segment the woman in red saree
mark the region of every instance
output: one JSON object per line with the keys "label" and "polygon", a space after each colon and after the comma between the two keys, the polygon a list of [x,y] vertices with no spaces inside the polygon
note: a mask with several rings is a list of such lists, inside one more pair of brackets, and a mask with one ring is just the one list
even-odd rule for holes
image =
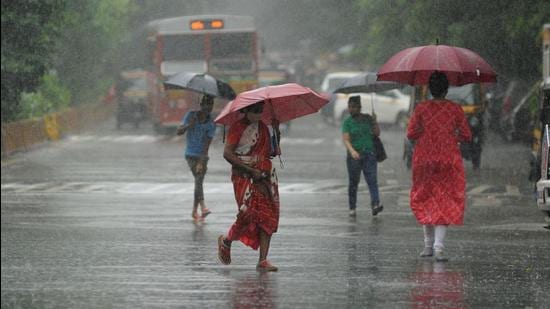
{"label": "woman in red saree", "polygon": [[[277,176],[270,160],[271,146],[271,140],[268,127],[260,120],[263,109],[263,101],[240,110],[247,116],[230,126],[224,152],[224,158],[233,165],[231,178],[234,186],[234,192],[238,210],[237,219],[226,234],[218,237],[218,252],[220,261],[224,264],[230,264],[231,260],[230,251],[232,241],[239,241],[255,250],[260,249],[257,269],[263,271],[277,271],[277,267],[273,266],[267,259],[272,234],[277,231],[279,218],[279,201]],[[274,124],[274,129],[279,139],[278,127]]]}
{"label": "woman in red saree", "polygon": [[422,102],[416,107],[407,129],[407,138],[416,141],[413,154],[412,187],[410,194],[410,206],[418,222],[423,225],[425,246],[420,255],[424,257],[435,255],[436,261],[448,261],[443,254],[444,246],[443,242],[448,225],[463,225],[465,202],[465,173],[459,143],[471,141],[471,132],[463,111],[460,105],[445,99],[449,85],[446,75],[440,72],[434,72],[430,77],[429,86],[433,99]]}

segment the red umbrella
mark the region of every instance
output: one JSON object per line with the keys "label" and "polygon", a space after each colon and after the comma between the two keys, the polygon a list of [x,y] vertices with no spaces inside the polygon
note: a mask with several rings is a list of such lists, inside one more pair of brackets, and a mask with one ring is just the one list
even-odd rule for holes
{"label": "red umbrella", "polygon": [[428,45],[426,46],[414,47],[403,50],[391,57],[380,69],[378,73],[378,80],[383,81],[394,81],[411,85],[423,85],[428,84],[429,76],[435,71],[444,72],[447,76],[451,85],[458,86],[470,83],[475,83],[496,82],[496,74],[489,64],[480,56],[474,52],[468,49],[458,47],[443,45]]}
{"label": "red umbrella", "polygon": [[262,115],[262,121],[267,124],[271,124],[272,119],[276,119],[281,123],[306,115],[316,112],[330,101],[308,88],[295,83],[282,84],[284,85],[268,86],[240,93],[235,99],[227,104],[215,120],[215,122],[226,125],[230,125],[242,118],[244,114],[238,111],[242,109],[261,101],[265,101],[266,105],[264,107]]}

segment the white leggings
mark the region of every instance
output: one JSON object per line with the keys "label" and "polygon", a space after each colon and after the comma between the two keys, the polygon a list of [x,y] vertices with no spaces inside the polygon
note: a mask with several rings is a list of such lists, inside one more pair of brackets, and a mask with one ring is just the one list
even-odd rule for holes
{"label": "white leggings", "polygon": [[447,225],[423,225],[424,235],[424,239],[425,247],[433,248],[436,250],[444,250],[444,245],[443,243],[447,229]]}

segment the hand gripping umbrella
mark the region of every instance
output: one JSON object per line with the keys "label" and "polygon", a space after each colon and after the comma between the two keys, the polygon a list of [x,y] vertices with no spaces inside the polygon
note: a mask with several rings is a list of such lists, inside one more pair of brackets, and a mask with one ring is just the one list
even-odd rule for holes
{"label": "hand gripping umbrella", "polygon": [[435,71],[443,72],[447,75],[450,85],[459,86],[470,83],[479,83],[496,82],[496,74],[490,65],[480,56],[469,49],[444,45],[428,45],[405,49],[392,56],[380,69],[378,73],[378,81],[394,81],[411,85],[424,85],[428,84],[430,75]]}
{"label": "hand gripping umbrella", "polygon": [[229,100],[233,100],[236,96],[235,92],[230,85],[219,80],[206,73],[198,74],[200,73],[182,72],[172,76],[166,81],[163,83],[166,89],[173,89],[188,90],[203,94],[226,99]]}

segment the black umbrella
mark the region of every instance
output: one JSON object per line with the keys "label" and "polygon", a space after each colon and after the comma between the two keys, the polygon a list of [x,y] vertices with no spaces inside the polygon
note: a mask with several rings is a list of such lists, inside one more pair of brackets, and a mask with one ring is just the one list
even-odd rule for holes
{"label": "black umbrella", "polygon": [[182,72],[171,76],[168,80],[163,82],[165,89],[173,89],[188,90],[216,97],[232,100],[236,97],[235,91],[232,89],[230,85],[217,79],[206,73],[198,74],[200,73]]}
{"label": "black umbrella", "polygon": [[373,72],[365,72],[344,80],[334,92],[335,93],[342,93],[346,94],[353,93],[368,93],[385,91],[395,89],[401,88],[405,85],[395,82],[381,81],[377,81],[377,74]]}

